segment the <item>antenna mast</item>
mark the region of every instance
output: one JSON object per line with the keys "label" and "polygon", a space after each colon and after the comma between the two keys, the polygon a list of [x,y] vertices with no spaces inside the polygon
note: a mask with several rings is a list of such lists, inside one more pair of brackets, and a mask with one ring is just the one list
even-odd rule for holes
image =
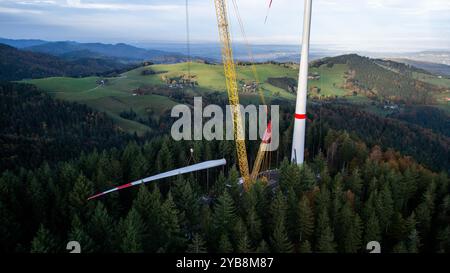
{"label": "antenna mast", "polygon": [[305,0],[303,32],[300,65],[298,85],[295,114],[295,118],[292,149],[291,158],[291,162],[299,165],[303,164],[304,160],[305,132],[306,126],[306,108],[307,92],[308,70],[308,59],[310,39],[311,14],[312,12],[312,0]]}

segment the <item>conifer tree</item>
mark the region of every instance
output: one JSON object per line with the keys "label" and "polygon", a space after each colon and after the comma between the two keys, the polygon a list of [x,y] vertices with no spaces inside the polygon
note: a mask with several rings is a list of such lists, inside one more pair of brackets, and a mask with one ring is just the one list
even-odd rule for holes
{"label": "conifer tree", "polygon": [[163,243],[161,234],[163,233],[162,226],[161,228],[162,222],[163,208],[162,208],[160,191],[158,187],[153,187],[153,189],[150,193],[146,185],[141,185],[138,192],[137,196],[133,204],[133,206],[139,214],[142,220],[145,224],[145,229],[143,234],[144,240],[144,250],[151,252],[155,252]]}
{"label": "conifer tree", "polygon": [[444,227],[438,232],[437,237],[438,243],[437,247],[437,251],[440,253],[449,253],[450,251],[450,226],[446,226],[448,227]]}
{"label": "conifer tree", "polygon": [[322,210],[318,216],[315,234],[316,242],[315,246],[315,250],[320,253],[332,253],[336,252],[336,245],[334,241],[334,238],[332,230],[330,226],[328,214],[326,210]]}
{"label": "conifer tree", "polygon": [[214,231],[218,236],[226,235],[227,236],[231,235],[233,230],[236,223],[236,216],[234,202],[226,190],[217,200],[217,202],[214,207],[214,211],[212,219],[213,223]]}
{"label": "conifer tree", "polygon": [[322,211],[328,211],[330,206],[330,199],[331,199],[329,190],[325,184],[323,184],[320,186],[320,190],[316,195],[314,207],[315,207],[315,212],[314,210],[315,215],[320,215],[318,214]]}
{"label": "conifer tree", "polygon": [[273,234],[271,238],[271,243],[273,251],[273,252],[278,253],[289,253],[293,251],[293,246],[288,237],[285,227],[284,223],[281,218],[277,218],[279,222],[275,223],[275,228],[273,232]]}
{"label": "conifer tree", "polygon": [[143,155],[140,148],[138,151],[134,156],[132,160],[132,163],[130,167],[130,176],[129,176],[131,180],[136,180],[146,176],[145,175],[148,170],[148,164],[147,160]]}
{"label": "conifer tree", "polygon": [[344,203],[343,193],[342,188],[343,179],[341,174],[339,173],[335,176],[334,181],[334,183],[332,187],[332,194],[331,215],[331,222],[332,226],[336,226],[337,224],[339,213]]}
{"label": "conifer tree", "polygon": [[202,236],[197,233],[193,236],[191,243],[188,246],[187,253],[206,253],[205,241],[203,240]]}
{"label": "conifer tree", "polygon": [[200,229],[201,233],[206,241],[209,248],[213,247],[212,246],[212,243],[214,239],[212,219],[211,210],[209,206],[210,205],[204,204],[201,206],[200,219]]}
{"label": "conifer tree", "polygon": [[[311,182],[309,179],[309,173],[305,174],[304,170],[303,172],[298,165],[289,163],[289,161],[285,157],[280,166],[280,177],[279,182],[280,188],[283,192],[287,192],[291,187],[295,190],[298,195],[301,191],[307,188],[309,183]],[[306,181],[302,181],[303,178]],[[300,184],[303,182],[305,184]]]}
{"label": "conifer tree", "polygon": [[387,231],[390,225],[392,218],[394,214],[394,208],[392,196],[389,186],[386,182],[382,189],[379,193],[378,197],[376,201],[376,207],[382,230]]}
{"label": "conifer tree", "polygon": [[48,203],[47,199],[48,193],[44,189],[40,182],[35,176],[31,175],[29,179],[30,182],[29,191],[30,200],[32,204],[32,216],[35,222],[41,221],[45,223],[47,216],[47,207]]}
{"label": "conifer tree", "polygon": [[299,199],[298,199],[295,191],[291,188],[290,188],[287,193],[287,215],[286,222],[288,234],[291,241],[296,242],[299,240],[299,235],[297,231],[298,221],[298,213]]}
{"label": "conifer tree", "polygon": [[77,179],[72,190],[69,195],[69,204],[72,211],[73,215],[79,215],[80,219],[85,220],[89,217],[89,213],[93,211],[93,203],[86,200],[93,194],[93,186],[92,182],[87,179],[83,174],[80,174]]}
{"label": "conifer tree", "polygon": [[409,253],[419,253],[420,246],[420,237],[417,230],[415,229],[408,235],[407,248]]}
{"label": "conifer tree", "polygon": [[350,253],[354,253],[358,251],[361,244],[361,236],[362,230],[361,221],[358,215],[352,211],[349,202],[346,202],[339,213],[336,229],[336,232],[340,249],[343,252]]}
{"label": "conifer tree", "polygon": [[354,169],[350,178],[348,181],[349,183],[347,187],[354,193],[358,196],[361,196],[363,186],[363,182],[360,176],[360,172],[358,168]]}
{"label": "conifer tree", "polygon": [[247,230],[247,228],[243,220],[239,216],[239,218],[234,229],[233,235],[233,239],[235,247],[237,252],[242,253],[246,253],[250,252],[251,246],[249,236]]}
{"label": "conifer tree", "polygon": [[297,192],[298,193],[312,190],[315,185],[316,185],[316,181],[315,176],[311,168],[307,164],[303,164],[300,170],[300,177],[299,188]]}
{"label": "conifer tree", "polygon": [[47,229],[42,225],[41,225],[31,243],[31,253],[52,253],[56,252],[56,243],[53,237],[48,229]]}
{"label": "conifer tree", "polygon": [[259,244],[257,248],[256,249],[256,253],[269,253],[269,248],[265,240],[262,240]]}
{"label": "conifer tree", "polygon": [[252,194],[255,204],[255,209],[258,216],[261,222],[261,230],[264,234],[266,228],[268,229],[271,223],[269,213],[270,215],[270,206],[271,194],[272,194],[271,190],[259,181],[258,181],[251,186],[250,193]]}
{"label": "conifer tree", "polygon": [[237,244],[236,249],[238,253],[247,253],[251,252],[251,246],[250,239],[246,230],[239,236]]}
{"label": "conifer tree", "polygon": [[275,195],[274,199],[272,201],[270,208],[270,212],[272,216],[272,225],[274,226],[278,223],[283,222],[284,225],[287,215],[287,204],[286,199],[281,190],[278,190]]}
{"label": "conifer tree", "polygon": [[310,242],[307,240],[301,243],[300,244],[299,252],[302,253],[311,253],[312,251]]}
{"label": "conifer tree", "polygon": [[122,168],[125,175],[123,178],[126,180],[132,180],[134,179],[130,176],[131,172],[131,169],[134,162],[135,156],[136,154],[140,153],[140,150],[135,141],[128,143],[123,152],[121,159]]}
{"label": "conifer tree", "polygon": [[95,242],[95,246],[97,251],[103,252],[107,252],[113,249],[114,228],[113,219],[109,215],[107,210],[104,206],[102,202],[98,202],[96,207],[89,221],[88,228],[88,233]]}
{"label": "conifer tree", "polygon": [[169,148],[169,145],[167,140],[163,142],[158,154],[156,163],[158,172],[163,172],[168,170],[173,169],[173,156]]}
{"label": "conifer tree", "polygon": [[303,195],[298,205],[298,209],[297,218],[298,216],[297,225],[297,229],[296,236],[297,234],[300,242],[301,242],[309,239],[313,232],[314,228],[314,216],[307,197]]}
{"label": "conifer tree", "polygon": [[238,183],[239,175],[235,165],[233,165],[229,172],[227,183],[227,187],[230,194],[236,207],[239,207],[240,202],[241,198],[240,197],[241,189]]}
{"label": "conifer tree", "polygon": [[220,238],[218,248],[218,253],[229,253],[233,252],[233,248],[231,243],[229,239],[229,236],[225,233],[223,233]]}
{"label": "conifer tree", "polygon": [[246,216],[246,220],[250,238],[251,238],[251,241],[255,242],[259,242],[262,238],[262,224],[259,216],[256,210],[256,209],[255,205],[252,205],[248,212]]}
{"label": "conifer tree", "polygon": [[226,179],[222,171],[219,175],[215,182],[213,192],[214,190],[214,194],[217,196],[221,195],[225,190],[226,188]]}
{"label": "conifer tree", "polygon": [[402,241],[400,242],[393,247],[392,252],[395,253],[406,253],[408,252],[405,242]]}
{"label": "conifer tree", "polygon": [[388,234],[391,240],[393,239],[399,241],[403,241],[405,240],[407,235],[408,235],[407,223],[400,212],[395,212],[392,218],[392,219],[387,236]]}
{"label": "conifer tree", "polygon": [[169,192],[162,206],[162,210],[161,229],[163,233],[163,237],[165,244],[164,248],[166,252],[170,252],[177,251],[183,248],[186,241],[183,235],[180,225],[180,218],[184,218],[184,214],[178,211],[172,197],[171,192]]}
{"label": "conifer tree", "polygon": [[426,192],[423,194],[422,201],[417,208],[415,212],[417,219],[419,232],[423,235],[424,239],[429,233],[431,228],[432,216],[434,212],[435,184],[431,183],[427,188]]}
{"label": "conifer tree", "polygon": [[82,224],[78,216],[75,216],[72,222],[72,227],[68,237],[69,241],[76,241],[80,243],[81,251],[83,253],[91,253],[95,251],[95,245],[93,241],[84,229]]}
{"label": "conifer tree", "polygon": [[180,181],[177,181],[177,183],[173,190],[174,200],[178,208],[184,215],[183,219],[179,219],[182,226],[186,233],[191,233],[198,227],[199,221],[199,217],[200,207],[199,198],[195,192],[194,193],[189,182],[181,179]]}
{"label": "conifer tree", "polygon": [[132,208],[125,219],[120,221],[118,228],[119,244],[120,250],[125,253],[138,253],[143,251],[143,234],[145,226],[139,214],[136,209]]}
{"label": "conifer tree", "polygon": [[290,174],[289,172],[290,164],[287,158],[285,157],[280,164],[279,169],[279,180],[280,188],[284,190],[286,190],[290,187],[292,188],[293,185],[290,185],[290,181],[291,181],[289,176]]}
{"label": "conifer tree", "polygon": [[328,225],[322,232],[318,238],[317,240],[316,247],[317,252],[322,253],[335,253],[336,251],[336,245],[334,242],[334,237],[330,227]]}
{"label": "conifer tree", "polygon": [[367,221],[365,224],[365,231],[363,243],[367,243],[371,241],[381,241],[381,234],[379,221],[377,216],[375,212],[372,212]]}

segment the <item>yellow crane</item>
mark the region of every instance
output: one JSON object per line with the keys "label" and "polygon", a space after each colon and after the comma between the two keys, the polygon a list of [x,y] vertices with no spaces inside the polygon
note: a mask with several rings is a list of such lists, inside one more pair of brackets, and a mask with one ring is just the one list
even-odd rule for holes
{"label": "yellow crane", "polygon": [[[237,82],[236,69],[233,57],[230,35],[226,0],[214,0],[218,24],[219,34],[222,47],[221,47],[224,70],[226,81],[226,85],[228,96],[233,118],[233,122],[234,136],[236,145],[239,168],[242,177],[244,181],[244,189],[248,190],[251,184],[257,177],[263,161],[266,149],[267,139],[262,142],[258,152],[252,174],[250,176],[245,140],[245,132],[243,131],[243,127],[239,105],[238,87]],[[266,130],[265,138],[267,138],[268,130]]]}

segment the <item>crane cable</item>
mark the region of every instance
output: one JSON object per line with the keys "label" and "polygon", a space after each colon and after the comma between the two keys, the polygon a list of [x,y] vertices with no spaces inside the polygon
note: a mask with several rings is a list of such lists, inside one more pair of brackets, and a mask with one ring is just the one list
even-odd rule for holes
{"label": "crane cable", "polygon": [[272,3],[273,0],[270,0],[269,7],[268,7],[265,19],[264,24],[266,24],[269,14]]}
{"label": "crane cable", "polygon": [[[259,96],[260,100],[263,105],[267,105],[262,88],[260,82],[258,73],[255,64],[253,52],[247,37],[244,26],[243,21],[240,15],[239,8],[237,4],[236,0],[232,0],[233,7],[239,24],[240,30],[244,40],[245,48],[246,46],[248,56],[250,60],[251,67],[252,73],[256,83]],[[264,157],[262,164],[265,168],[263,169],[269,169],[271,162],[271,153],[267,153],[270,155]],[[270,111],[266,110],[266,116],[269,117],[269,112]],[[271,0],[269,6],[269,10],[272,4],[272,0]],[[267,16],[266,19],[267,21]]]}
{"label": "crane cable", "polygon": [[186,20],[186,39],[187,55],[188,59],[187,60],[188,80],[189,86],[191,85],[191,62],[190,35],[189,15],[189,0],[187,0],[185,1],[186,5],[185,10],[186,16],[185,14]]}
{"label": "crane cable", "polygon": [[256,82],[258,91],[262,105],[266,105],[266,101],[265,100],[264,95],[260,86],[259,76],[256,69],[253,52],[251,47],[248,41],[244,26],[239,10],[236,0],[232,0],[233,5],[234,9],[239,25],[244,41],[250,61],[251,65],[252,72]]}

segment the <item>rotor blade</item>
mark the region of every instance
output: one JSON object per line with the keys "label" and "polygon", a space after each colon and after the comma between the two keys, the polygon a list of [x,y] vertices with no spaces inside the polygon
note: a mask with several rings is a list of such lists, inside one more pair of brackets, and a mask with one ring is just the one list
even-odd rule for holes
{"label": "rotor blade", "polygon": [[265,19],[264,24],[266,24],[269,14],[270,9],[272,5],[272,1],[274,0],[270,0],[269,7],[268,7]]}
{"label": "rotor blade", "polygon": [[162,173],[139,180],[122,185],[89,197],[88,200],[94,199],[103,195],[116,191],[123,189],[141,184],[147,183],[153,181],[178,175],[211,168],[226,165],[226,159],[220,159],[218,160],[213,160],[200,163],[181,168]]}

